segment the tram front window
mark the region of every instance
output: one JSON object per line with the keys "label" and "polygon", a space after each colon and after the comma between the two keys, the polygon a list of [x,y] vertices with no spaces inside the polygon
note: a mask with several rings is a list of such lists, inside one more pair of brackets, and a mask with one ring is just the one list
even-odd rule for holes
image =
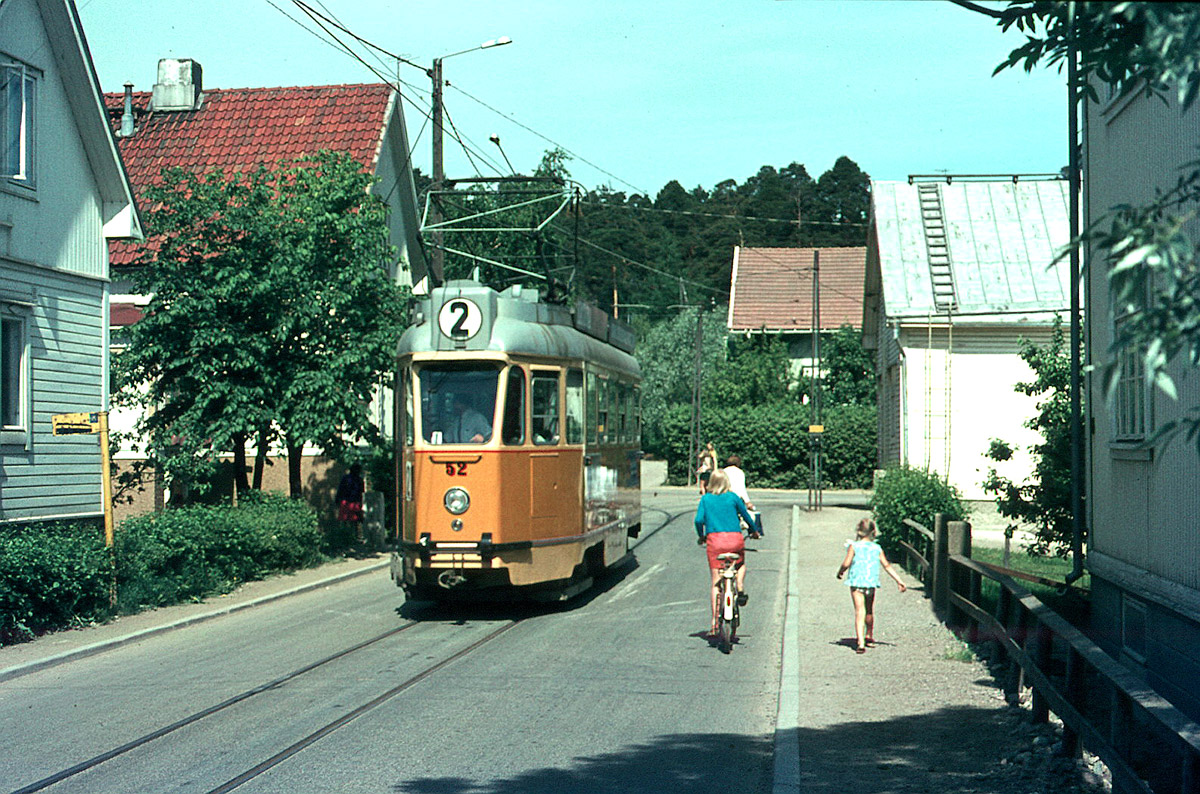
{"label": "tram front window", "polygon": [[495,367],[475,365],[462,366],[432,365],[419,369],[422,437],[431,444],[486,444],[492,437],[499,370]]}

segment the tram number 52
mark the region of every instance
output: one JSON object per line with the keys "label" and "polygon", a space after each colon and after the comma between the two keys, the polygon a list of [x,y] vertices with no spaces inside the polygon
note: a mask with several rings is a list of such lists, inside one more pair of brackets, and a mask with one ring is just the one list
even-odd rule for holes
{"label": "tram number 52", "polygon": [[443,335],[452,339],[463,340],[472,338],[481,328],[483,317],[481,309],[474,301],[464,298],[454,298],[445,302],[439,311],[438,318],[439,329]]}
{"label": "tram number 52", "polygon": [[444,464],[448,476],[466,476],[468,464],[464,462],[449,462]]}

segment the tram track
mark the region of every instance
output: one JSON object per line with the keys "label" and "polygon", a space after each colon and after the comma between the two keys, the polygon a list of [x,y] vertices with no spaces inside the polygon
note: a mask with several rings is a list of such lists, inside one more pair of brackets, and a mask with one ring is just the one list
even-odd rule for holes
{"label": "tram track", "polygon": [[[266,692],[277,691],[298,678],[428,622],[420,620],[411,620],[401,625],[324,657],[263,684],[258,685],[97,755],[14,790],[10,794],[29,794],[47,789],[149,745],[155,741],[215,715]],[[514,618],[464,648],[430,664],[382,694],[351,710],[267,759],[212,790],[213,794],[230,791],[301,751],[311,744],[392,698],[515,627],[524,618]]]}
{"label": "tram track", "polygon": [[[162,738],[214,716],[264,693],[277,691],[298,678],[428,622],[419,619],[412,620],[324,657],[264,683],[255,686],[99,754],[16,789],[10,794],[29,794],[45,790],[148,746]],[[465,647],[426,665],[420,670],[384,692],[328,722],[282,750],[210,790],[209,794],[223,794],[234,790],[303,751],[316,742],[398,695],[509,631],[522,621],[524,617],[515,617]],[[690,511],[674,512],[656,509],[650,512],[661,514],[653,527],[643,534],[632,547],[631,551]]]}

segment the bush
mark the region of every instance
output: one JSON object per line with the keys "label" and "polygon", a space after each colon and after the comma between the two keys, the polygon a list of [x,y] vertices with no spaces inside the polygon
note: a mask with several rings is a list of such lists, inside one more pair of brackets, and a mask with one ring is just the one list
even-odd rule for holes
{"label": "bush", "polygon": [[0,645],[24,641],[47,631],[111,617],[110,600],[111,567],[103,539],[94,526],[74,524],[34,524],[7,528],[0,535]]}
{"label": "bush", "polygon": [[888,468],[878,482],[870,501],[878,529],[878,539],[885,551],[898,557],[899,543],[909,531],[902,523],[907,518],[932,529],[934,514],[944,513],[948,520],[965,520],[968,512],[955,488],[944,482],[936,473],[906,466]]}
{"label": "bush", "polygon": [[[729,454],[740,455],[750,488],[807,488],[811,480],[808,428],[810,413],[808,407],[797,403],[784,402],[735,408],[704,409],[702,417],[703,442],[713,441],[723,464]],[[822,478],[825,487],[860,488],[869,486],[876,458],[876,409],[872,406],[834,406],[823,413],[824,428]],[[687,483],[688,469],[696,464],[689,459],[690,405],[676,405],[666,411],[662,418],[661,444],[656,448],[646,450],[669,460],[670,483]]]}
{"label": "bush", "polygon": [[133,518],[123,523],[117,534],[116,546],[118,566],[118,606],[125,614],[149,606],[160,606],[232,590],[242,582],[261,578],[271,572],[293,570],[314,565],[322,559],[320,551],[321,536],[315,512],[307,504],[274,494],[247,494],[239,508],[227,506],[191,506]]}

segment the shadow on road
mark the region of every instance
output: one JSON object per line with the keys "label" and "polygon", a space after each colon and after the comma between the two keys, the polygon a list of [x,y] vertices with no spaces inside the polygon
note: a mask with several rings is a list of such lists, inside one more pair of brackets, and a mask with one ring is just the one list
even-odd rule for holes
{"label": "shadow on road", "polygon": [[[957,707],[877,722],[846,722],[819,729],[799,729],[801,791],[805,794],[915,794],[922,791],[943,794],[990,794],[1033,791],[1061,793],[1090,790],[1073,762],[1049,752],[1023,754],[1017,762],[1000,763],[1029,747],[1034,728],[1018,709],[1004,712],[972,707]],[[716,733],[708,735],[674,734],[609,753],[577,757],[569,767],[536,769],[501,779],[475,780],[459,776],[427,777],[396,783],[391,790],[397,794],[594,794],[617,792],[624,794],[708,794],[719,791],[770,791],[773,762],[772,738]]]}

